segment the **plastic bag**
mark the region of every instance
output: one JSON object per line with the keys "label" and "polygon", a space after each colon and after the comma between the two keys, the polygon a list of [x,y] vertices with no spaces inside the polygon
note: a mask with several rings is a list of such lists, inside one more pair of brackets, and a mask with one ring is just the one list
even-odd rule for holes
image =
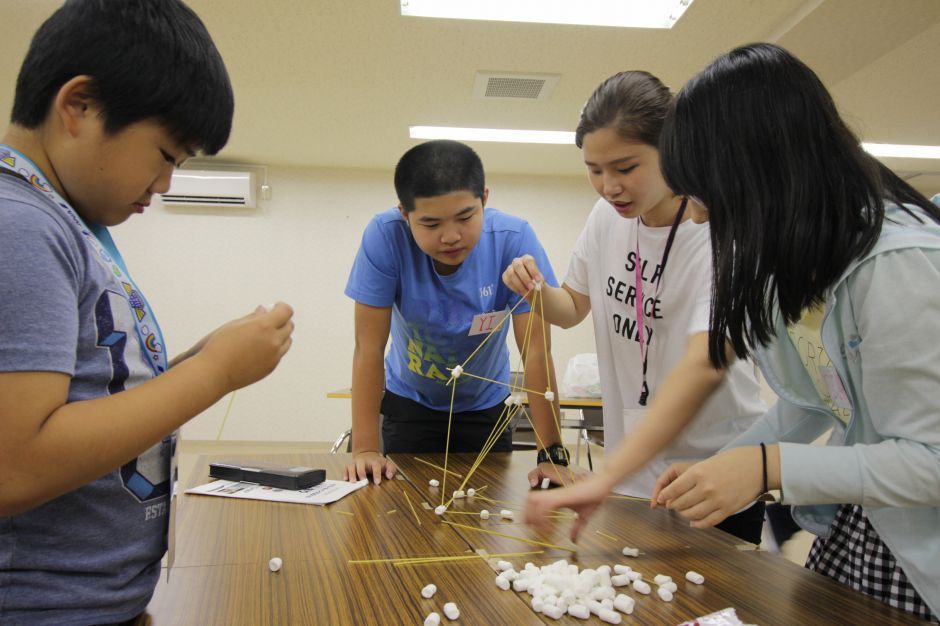
{"label": "plastic bag", "polygon": [[566,397],[592,397],[597,398],[601,397],[601,389],[597,357],[596,353],[585,353],[573,356],[568,362],[561,386],[561,392]]}

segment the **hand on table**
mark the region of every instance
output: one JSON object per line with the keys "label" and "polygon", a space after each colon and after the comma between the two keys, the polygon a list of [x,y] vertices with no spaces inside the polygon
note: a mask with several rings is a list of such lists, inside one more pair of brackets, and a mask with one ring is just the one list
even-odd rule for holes
{"label": "hand on table", "polygon": [[354,453],[351,460],[343,469],[343,480],[354,482],[364,479],[371,475],[375,484],[380,484],[384,475],[389,480],[393,478],[397,470],[396,465],[377,451],[365,451],[358,453]]}
{"label": "hand on table", "polygon": [[538,488],[544,478],[549,478],[551,484],[563,486],[585,479],[590,473],[579,467],[564,466],[556,465],[546,461],[540,464],[528,473],[528,478],[531,489]]}

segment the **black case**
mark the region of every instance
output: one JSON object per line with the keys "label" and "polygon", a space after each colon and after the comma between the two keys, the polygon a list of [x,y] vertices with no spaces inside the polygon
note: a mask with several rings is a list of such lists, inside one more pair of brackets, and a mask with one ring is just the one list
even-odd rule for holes
{"label": "black case", "polygon": [[325,470],[299,466],[293,467],[274,463],[258,462],[248,464],[236,463],[209,463],[209,476],[218,479],[254,483],[283,489],[296,490],[312,487],[325,480]]}

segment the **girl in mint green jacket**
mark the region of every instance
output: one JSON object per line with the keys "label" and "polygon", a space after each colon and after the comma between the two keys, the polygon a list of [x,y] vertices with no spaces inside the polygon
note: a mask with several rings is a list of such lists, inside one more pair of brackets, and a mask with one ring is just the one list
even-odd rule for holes
{"label": "girl in mint green jacket", "polygon": [[[697,527],[712,526],[770,489],[780,489],[783,502],[795,505],[794,518],[817,536],[806,566],[887,603],[935,622],[940,611],[940,210],[861,149],[858,140],[840,118],[830,96],[813,71],[780,47],[753,43],[721,56],[682,88],[664,125],[660,148],[664,178],[676,193],[694,196],[709,214],[715,279],[709,353],[716,368],[729,361],[723,347],[729,341],[738,357],[753,355],[780,399],[773,409],[721,453],[703,462],[674,464],[659,478],[653,502],[677,510]],[[831,428],[827,447],[808,445]]]}

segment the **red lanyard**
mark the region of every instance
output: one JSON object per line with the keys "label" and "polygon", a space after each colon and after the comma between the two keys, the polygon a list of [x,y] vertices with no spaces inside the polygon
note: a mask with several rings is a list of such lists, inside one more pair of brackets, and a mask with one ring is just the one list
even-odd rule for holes
{"label": "red lanyard", "polygon": [[[639,401],[640,406],[646,406],[649,394],[649,388],[647,382],[647,372],[649,345],[646,341],[646,327],[644,319],[644,302],[642,272],[642,262],[639,245],[640,218],[637,219],[635,246],[636,253],[635,266],[635,299],[637,322],[637,330],[642,360],[642,386]],[[673,244],[678,227],[682,220],[687,205],[688,199],[684,197],[669,232],[661,259],[659,273],[654,294],[654,303],[661,293],[663,279],[670,251]],[[649,324],[652,324],[652,316]]]}

